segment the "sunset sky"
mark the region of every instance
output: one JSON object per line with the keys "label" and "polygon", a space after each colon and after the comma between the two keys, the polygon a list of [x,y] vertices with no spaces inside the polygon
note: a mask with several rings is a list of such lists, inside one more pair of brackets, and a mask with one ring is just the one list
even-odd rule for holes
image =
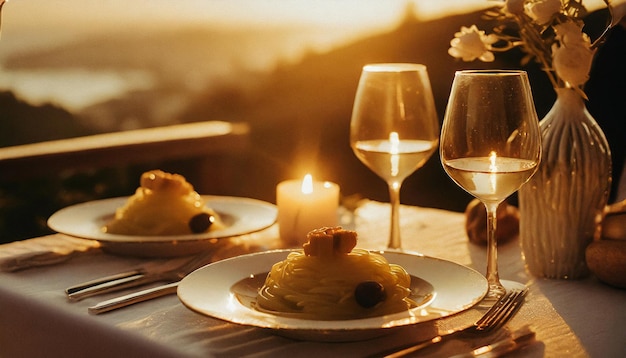
{"label": "sunset sky", "polygon": [[[206,27],[239,29],[247,27],[266,28],[272,25],[298,25],[290,34],[290,42],[277,47],[264,46],[264,52],[273,51],[269,59],[296,59],[307,51],[323,52],[365,36],[393,29],[403,17],[408,5],[413,4],[416,15],[425,20],[456,13],[469,12],[497,4],[497,0],[9,0],[2,9],[2,31],[0,35],[0,90],[10,89],[34,103],[52,101],[73,108],[81,107],[131,88],[128,75],[75,71],[69,72],[4,70],[3,63],[9,56],[24,52],[35,52],[85,38],[90,35],[111,35],[118,38],[126,32],[154,37],[155,30],[167,30],[189,25],[200,25]],[[90,85],[88,90],[83,88],[78,92],[69,92],[70,88],[80,88],[76,83],[85,83],[88,74]],[[587,6],[602,4],[602,0],[584,0]]]}
{"label": "sunset sky", "polygon": [[[328,46],[393,27],[401,17],[408,4],[414,4],[417,14],[424,19],[471,11],[497,4],[498,0],[131,0],[10,0],[4,5],[2,22],[4,46],[0,46],[0,60],[4,51],[11,50],[27,39],[31,44],[44,43],[51,37],[61,38],[81,34],[144,26],[178,26],[182,23],[234,27],[275,24],[307,24],[323,26],[329,29]],[[602,0],[584,0],[588,9],[603,4]]]}
{"label": "sunset sky", "polygon": [[[332,28],[336,42],[389,28],[395,25],[410,1],[406,0],[219,0],[63,0],[10,0],[4,5],[2,23],[5,46],[13,46],[12,40],[28,36],[32,41],[42,42],[51,36],[65,36],[72,33],[98,32],[126,27],[179,25],[182,23],[237,27],[243,26],[277,24],[309,24]],[[485,0],[414,0],[415,8],[422,18],[428,18],[446,15],[450,9],[456,12],[469,11],[493,2]]]}
{"label": "sunset sky", "polygon": [[440,16],[453,12],[467,11],[494,2],[489,0],[317,0],[174,0],[106,0],[9,0],[6,5],[6,21],[18,23],[22,26],[35,26],[34,20],[49,24],[68,23],[64,20],[71,20],[71,23],[89,23],[96,24],[135,21],[164,22],[183,19],[187,21],[218,22],[233,24],[242,23],[283,22],[287,21],[326,24],[342,23],[363,26],[374,25],[390,21],[403,11],[407,3],[414,3],[420,14],[426,17]]}

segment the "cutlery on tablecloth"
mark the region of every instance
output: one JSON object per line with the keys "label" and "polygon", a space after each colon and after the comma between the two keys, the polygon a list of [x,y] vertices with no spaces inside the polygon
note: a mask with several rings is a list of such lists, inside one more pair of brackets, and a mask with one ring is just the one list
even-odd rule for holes
{"label": "cutlery on tablecloth", "polygon": [[393,358],[402,357],[420,350],[442,341],[447,338],[455,336],[456,334],[463,333],[470,335],[480,335],[487,334],[501,327],[510,320],[519,309],[523,303],[529,288],[521,290],[510,290],[503,296],[478,320],[473,325],[463,329],[453,331],[434,337],[429,340],[383,352],[375,356],[383,356],[387,358]]}
{"label": "cutlery on tablecloth", "polygon": [[175,282],[147,289],[101,302],[93,306],[88,308],[88,312],[92,314],[98,314],[110,311],[148,300],[177,292],[177,288],[180,281]]}
{"label": "cutlery on tablecloth", "polygon": [[461,358],[484,357],[499,357],[525,347],[534,341],[535,333],[527,325],[512,332],[511,335],[497,340],[489,344],[473,349],[469,352],[462,354],[452,356],[451,358]]}
{"label": "cutlery on tablecloth", "polygon": [[104,293],[118,291],[124,289],[141,286],[145,284],[163,281],[178,281],[188,274],[205,265],[211,263],[214,259],[214,251],[207,251],[197,255],[188,261],[172,269],[158,272],[150,272],[144,269],[139,269],[113,275],[105,277],[73,286],[66,289],[66,293],[69,299],[73,301],[78,301],[82,299]]}

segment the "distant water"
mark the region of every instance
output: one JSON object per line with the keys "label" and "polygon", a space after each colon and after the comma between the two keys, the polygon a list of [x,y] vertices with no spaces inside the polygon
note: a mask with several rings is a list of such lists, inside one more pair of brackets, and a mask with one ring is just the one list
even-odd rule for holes
{"label": "distant water", "polygon": [[89,70],[77,68],[73,69],[48,69],[18,70],[8,71],[0,67],[0,90],[11,90],[21,99],[36,105],[47,103],[53,103],[71,111],[78,111],[93,104],[122,96],[132,91],[152,88],[155,84],[155,80],[149,72],[138,70],[115,71],[111,70]]}

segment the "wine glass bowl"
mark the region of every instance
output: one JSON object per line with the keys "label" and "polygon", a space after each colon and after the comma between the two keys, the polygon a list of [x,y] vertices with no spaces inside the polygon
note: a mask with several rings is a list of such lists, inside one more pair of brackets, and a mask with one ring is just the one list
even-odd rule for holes
{"label": "wine glass bowl", "polygon": [[454,182],[469,193],[483,202],[487,210],[487,242],[488,246],[486,275],[489,285],[488,297],[498,298],[506,291],[499,279],[497,266],[496,219],[496,212],[498,205],[530,179],[537,170],[541,156],[540,131],[527,75],[524,71],[487,70],[457,71],[453,82],[441,132],[440,155],[444,169]]}
{"label": "wine glass bowl", "polygon": [[357,158],[387,183],[389,188],[391,207],[391,225],[388,249],[401,249],[399,222],[399,195],[402,182],[429,159],[437,147],[439,139],[439,124],[427,70],[424,65],[403,63],[390,63],[386,64],[371,64],[363,67],[355,98],[350,127],[350,144]]}

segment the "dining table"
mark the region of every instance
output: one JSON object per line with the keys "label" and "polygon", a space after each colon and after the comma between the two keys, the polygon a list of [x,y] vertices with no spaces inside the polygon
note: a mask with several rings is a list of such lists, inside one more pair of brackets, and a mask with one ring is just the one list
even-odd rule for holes
{"label": "dining table", "polygon": [[[481,314],[478,304],[444,318],[382,330],[381,334],[360,340],[357,334],[346,340],[294,338],[272,329],[234,323],[197,312],[184,305],[175,293],[101,314],[89,314],[88,308],[99,302],[137,289],[130,289],[70,302],[64,290],[74,284],[148,265],[167,266],[182,261],[181,257],[143,257],[107,251],[99,241],[77,238],[58,233],[50,235],[0,245],[0,357],[318,357],[329,354],[340,357],[360,357],[377,356],[393,348],[426,340],[440,333],[472,324]],[[518,237],[498,245],[498,265],[501,279],[522,283],[530,289],[518,313],[496,334],[505,334],[526,326],[535,333],[533,341],[508,355],[514,357],[626,357],[626,290],[604,284],[592,275],[578,280],[564,280],[533,277],[525,269]],[[467,238],[464,214],[440,209],[402,205],[400,211],[402,250],[414,254],[450,261],[484,274],[486,266],[486,247],[472,242]],[[389,234],[390,204],[363,199],[355,210],[339,209],[340,225],[358,232],[357,247],[373,250],[385,250]],[[261,230],[217,241],[213,248],[215,261],[244,254],[284,248],[277,223]],[[453,338],[416,352],[411,356],[438,357],[467,353],[480,344],[474,339]],[[210,277],[205,284],[211,288]]]}

